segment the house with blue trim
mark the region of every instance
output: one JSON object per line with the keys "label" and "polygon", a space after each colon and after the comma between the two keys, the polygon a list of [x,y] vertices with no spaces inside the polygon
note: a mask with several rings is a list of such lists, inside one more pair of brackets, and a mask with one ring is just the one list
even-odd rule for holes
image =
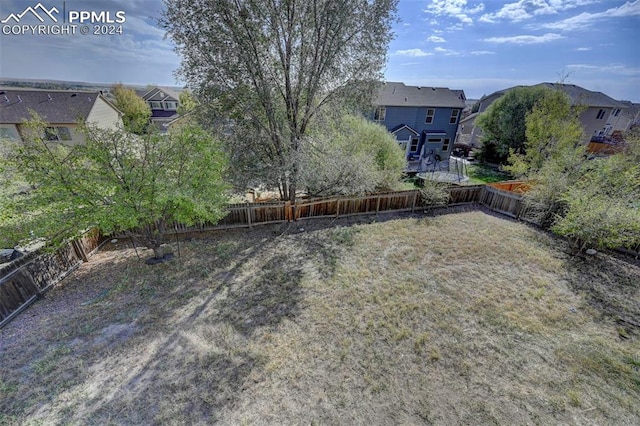
{"label": "house with blue trim", "polygon": [[463,91],[439,87],[415,86],[408,86],[399,82],[386,82],[381,87],[375,101],[375,109],[371,118],[375,121],[383,125],[394,135],[400,146],[404,149],[408,164],[407,170],[424,170],[425,166],[447,159],[451,151],[461,115],[466,106],[465,102],[466,98]]}

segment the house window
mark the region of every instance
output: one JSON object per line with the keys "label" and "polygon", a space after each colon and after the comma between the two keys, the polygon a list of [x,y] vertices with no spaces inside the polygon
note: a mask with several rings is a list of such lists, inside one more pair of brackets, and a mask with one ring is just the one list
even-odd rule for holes
{"label": "house window", "polygon": [[418,149],[419,139],[417,138],[412,138],[410,148],[410,152],[416,152]]}
{"label": "house window", "polygon": [[425,122],[427,124],[431,124],[433,121],[435,113],[435,109],[429,108],[427,111]]}
{"label": "house window", "polygon": [[73,138],[71,136],[70,129],[67,127],[58,127],[56,128],[58,135],[59,139],[63,141],[69,141]]}
{"label": "house window", "polygon": [[440,138],[430,138],[426,141],[429,143],[441,143],[442,141],[442,139]]}
{"label": "house window", "polygon": [[450,120],[450,124],[455,124],[457,121],[459,114],[460,110],[456,109],[453,109],[451,115]]}
{"label": "house window", "polygon": [[71,135],[69,128],[65,127],[46,127],[44,134],[44,139],[48,141],[68,141],[72,140]]}
{"label": "house window", "polygon": [[377,107],[374,113],[374,121],[383,121],[385,120],[386,112],[386,108],[382,106],[378,107]]}
{"label": "house window", "polygon": [[165,102],[165,110],[176,110],[177,108],[177,102],[170,101],[172,102]]}
{"label": "house window", "polygon": [[5,139],[18,140],[19,138],[17,133],[14,128],[12,128],[0,127],[0,140]]}
{"label": "house window", "polygon": [[151,101],[150,103],[151,109],[162,109],[162,102],[155,101]]}
{"label": "house window", "polygon": [[401,142],[399,142],[399,146],[400,146],[403,152],[406,152],[407,147],[408,143],[405,141]]}
{"label": "house window", "polygon": [[449,148],[450,140],[449,138],[445,138],[444,141],[442,148],[442,152],[448,152]]}
{"label": "house window", "polygon": [[619,116],[621,110],[618,108],[617,108],[614,113],[614,116],[617,117]]}
{"label": "house window", "polygon": [[605,110],[604,109],[600,109],[597,115],[596,119],[600,119],[604,118],[605,112]]}

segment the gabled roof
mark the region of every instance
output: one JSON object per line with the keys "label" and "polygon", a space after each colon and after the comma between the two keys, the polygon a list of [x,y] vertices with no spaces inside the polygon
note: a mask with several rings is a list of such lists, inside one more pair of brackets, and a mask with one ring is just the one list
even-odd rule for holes
{"label": "gabled roof", "polygon": [[543,86],[554,89],[560,90],[567,94],[571,99],[574,105],[582,105],[592,107],[606,107],[625,108],[629,106],[608,96],[601,92],[594,92],[572,84],[552,83],[548,83],[544,82],[535,86]]}
{"label": "gabled roof", "polygon": [[408,130],[414,134],[419,136],[419,132],[409,126],[404,124],[401,124],[397,126],[390,130],[390,133],[394,134],[401,130],[406,128]]}
{"label": "gabled roof", "polygon": [[570,84],[544,82],[531,86],[523,86],[521,85],[497,91],[489,95],[482,97],[481,102],[491,97],[495,97],[496,99],[512,89],[526,87],[545,87],[562,91],[568,95],[573,105],[581,105],[590,107],[619,108],[625,108],[629,105],[614,99],[601,92],[594,92],[576,85]]}
{"label": "gabled roof", "polygon": [[169,99],[176,100],[174,101],[179,101],[179,93],[170,88],[157,86],[155,86],[145,92],[141,97],[146,101],[147,101],[154,97],[161,92],[161,96],[159,98],[163,101]]}
{"label": "gabled roof", "polygon": [[376,104],[383,106],[431,107],[440,107],[465,108],[465,97],[463,90],[451,90],[447,88],[437,87],[413,86],[407,86],[400,82],[387,82],[382,84],[376,99]]}
{"label": "gabled roof", "polygon": [[121,115],[120,111],[99,92],[66,91],[58,90],[24,89],[0,89],[0,124],[19,124],[31,119],[31,109],[40,115],[45,122],[52,124],[68,124],[87,119],[98,98],[105,102]]}

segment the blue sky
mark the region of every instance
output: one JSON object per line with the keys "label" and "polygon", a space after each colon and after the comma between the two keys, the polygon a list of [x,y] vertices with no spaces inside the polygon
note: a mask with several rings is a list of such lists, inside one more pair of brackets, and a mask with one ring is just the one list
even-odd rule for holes
{"label": "blue sky", "polygon": [[[394,25],[396,37],[390,46],[385,76],[388,81],[401,81],[411,85],[440,86],[464,90],[468,98],[474,98],[516,85],[563,80],[591,90],[603,92],[612,97],[640,102],[640,1],[592,0],[523,0],[519,1],[429,0],[399,0],[399,22]],[[180,85],[173,72],[181,61],[155,22],[163,6],[161,0],[109,0],[76,1],[40,0],[45,9],[93,11],[125,12],[127,20],[122,24],[123,34],[107,35],[58,35],[0,34],[0,77],[64,80],[113,83]],[[1,0],[0,5],[0,21],[36,5],[39,1]],[[28,14],[19,23],[38,24],[35,17]]]}

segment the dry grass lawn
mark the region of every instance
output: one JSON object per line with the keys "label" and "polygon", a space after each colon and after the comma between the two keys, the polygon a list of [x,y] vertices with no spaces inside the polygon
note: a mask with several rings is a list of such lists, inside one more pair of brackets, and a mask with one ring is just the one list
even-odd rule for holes
{"label": "dry grass lawn", "polygon": [[475,210],[434,217],[359,218],[346,222],[317,221],[216,233],[180,244],[181,259],[154,267],[143,265],[129,247],[108,247],[0,332],[0,424],[354,424],[600,424],[623,425],[640,424],[640,289],[640,266],[602,253],[590,258],[571,258],[564,243],[522,224]]}

